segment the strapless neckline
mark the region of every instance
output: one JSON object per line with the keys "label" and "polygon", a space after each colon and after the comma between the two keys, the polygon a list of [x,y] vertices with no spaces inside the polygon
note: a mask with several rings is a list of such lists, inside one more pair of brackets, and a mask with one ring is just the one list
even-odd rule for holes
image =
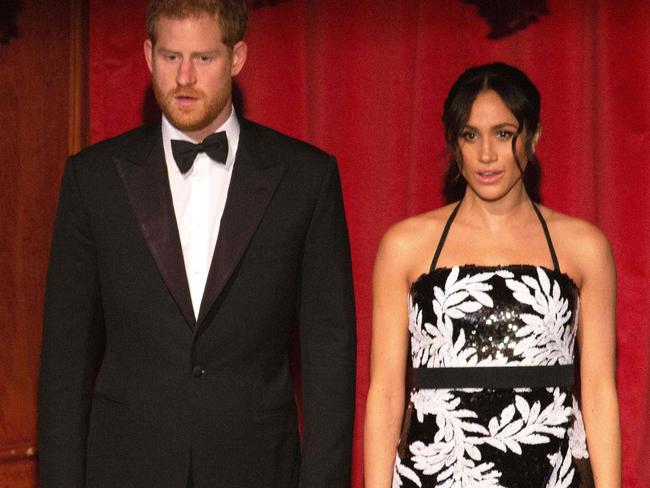
{"label": "strapless neckline", "polygon": [[460,271],[466,270],[471,271],[484,271],[488,272],[493,271],[519,269],[517,270],[526,269],[534,270],[538,268],[542,269],[548,274],[552,274],[553,276],[562,278],[570,287],[572,287],[579,296],[580,290],[574,280],[566,273],[549,267],[544,265],[524,264],[503,264],[491,265],[469,264],[451,266],[443,266],[437,267],[431,271],[423,273],[414,281],[410,285],[409,290],[412,291],[419,283],[424,281],[428,278],[430,278],[441,272],[449,272],[453,269],[458,267]]}

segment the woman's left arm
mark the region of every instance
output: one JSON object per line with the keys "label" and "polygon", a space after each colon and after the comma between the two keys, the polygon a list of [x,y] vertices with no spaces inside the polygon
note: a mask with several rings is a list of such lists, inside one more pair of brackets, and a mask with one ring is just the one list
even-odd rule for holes
{"label": "woman's left arm", "polygon": [[588,447],[596,488],[621,488],[621,444],[618,401],[616,383],[616,334],[615,319],[616,297],[616,273],[612,253],[606,237],[595,227],[590,226],[584,236],[584,245],[577,246],[580,250],[579,266],[582,277],[581,284],[581,297],[578,342],[580,353],[580,369],[582,410],[585,426]]}

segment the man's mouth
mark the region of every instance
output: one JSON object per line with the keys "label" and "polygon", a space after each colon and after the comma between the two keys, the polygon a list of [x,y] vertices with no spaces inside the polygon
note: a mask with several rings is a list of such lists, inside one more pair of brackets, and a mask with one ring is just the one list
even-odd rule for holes
{"label": "man's mouth", "polygon": [[182,106],[190,105],[193,104],[198,101],[198,98],[193,96],[185,95],[176,95],[174,98],[175,101]]}

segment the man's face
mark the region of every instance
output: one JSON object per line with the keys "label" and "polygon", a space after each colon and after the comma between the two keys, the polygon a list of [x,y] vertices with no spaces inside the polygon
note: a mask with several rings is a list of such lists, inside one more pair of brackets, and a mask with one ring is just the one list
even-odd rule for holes
{"label": "man's face", "polygon": [[227,120],[231,111],[232,77],[237,75],[243,66],[246,56],[246,46],[243,41],[238,43],[231,49],[223,43],[221,29],[216,17],[205,14],[198,17],[179,18],[162,17],[158,20],[157,29],[158,38],[154,47],[150,40],[145,41],[145,56],[152,75],[153,88],[157,101],[165,115],[172,124],[195,140],[200,141],[213,132]]}

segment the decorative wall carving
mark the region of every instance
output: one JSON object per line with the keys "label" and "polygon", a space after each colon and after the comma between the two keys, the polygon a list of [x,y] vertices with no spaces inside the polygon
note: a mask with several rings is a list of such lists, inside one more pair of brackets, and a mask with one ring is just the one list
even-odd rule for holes
{"label": "decorative wall carving", "polygon": [[248,7],[251,9],[255,9],[265,7],[271,7],[279,4],[287,2],[291,0],[248,0]]}
{"label": "decorative wall carving", "polygon": [[491,29],[487,36],[490,39],[501,39],[522,30],[532,23],[538,22],[540,16],[550,14],[546,0],[499,0],[498,2],[491,0],[461,0],[466,4],[476,5],[478,11],[478,15],[487,21]]}
{"label": "decorative wall carving", "polygon": [[3,0],[0,3],[0,44],[6,44],[10,42],[12,38],[18,37],[17,20],[18,15],[21,9],[21,0]]}

